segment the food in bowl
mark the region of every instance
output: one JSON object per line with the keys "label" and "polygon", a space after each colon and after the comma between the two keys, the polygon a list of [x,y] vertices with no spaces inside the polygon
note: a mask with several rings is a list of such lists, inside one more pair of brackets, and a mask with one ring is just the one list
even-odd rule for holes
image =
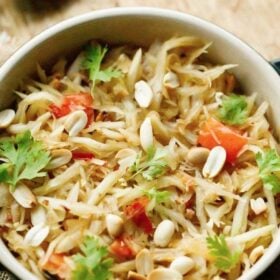
{"label": "food in bowl", "polygon": [[22,264],[40,278],[52,279],[217,279],[236,279],[256,263],[272,241],[278,225],[277,195],[280,191],[280,158],[277,152],[279,148],[271,127],[265,116],[269,106],[266,101],[257,106],[255,102],[257,94],[244,95],[234,75],[228,71],[237,65],[216,65],[209,61],[205,53],[210,45],[199,38],[187,36],[172,38],[164,42],[156,41],[147,49],[128,45],[112,46],[91,42],[71,61],[62,57],[48,72],[38,66],[38,79],[25,81],[16,93],[18,97],[16,111],[8,109],[0,113],[2,133],[0,143],[1,164],[0,169],[0,223],[1,235],[8,247]]}

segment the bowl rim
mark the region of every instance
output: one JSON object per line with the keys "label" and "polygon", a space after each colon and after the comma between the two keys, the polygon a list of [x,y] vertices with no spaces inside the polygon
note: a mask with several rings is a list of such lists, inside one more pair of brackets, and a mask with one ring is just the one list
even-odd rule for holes
{"label": "bowl rim", "polygon": [[206,29],[209,29],[218,33],[222,34],[224,38],[234,42],[244,49],[250,52],[267,65],[271,75],[279,77],[277,72],[269,62],[258,51],[231,32],[205,19],[179,11],[170,9],[141,6],[137,6],[133,7],[117,7],[93,11],[78,15],[54,24],[54,25],[43,30],[18,48],[0,67],[0,82],[5,75],[12,69],[13,65],[37,45],[51,37],[65,30],[77,25],[101,18],[112,17],[135,15],[136,16],[154,16],[176,20],[187,21],[191,21],[191,22],[201,26]]}
{"label": "bowl rim", "polygon": [[[180,21],[185,24],[190,23],[196,25],[205,30],[210,30],[214,33],[219,35],[242,51],[247,53],[253,60],[254,64],[262,64],[263,70],[268,72],[268,75],[274,87],[280,89],[280,79],[277,72],[267,60],[255,50],[246,43],[228,31],[204,19],[178,11],[166,9],[150,7],[143,7],[125,7],[112,8],[94,11],[73,17],[57,23],[51,27],[46,29],[21,46],[13,55],[8,58],[0,68],[0,82],[9,73],[20,59],[33,50],[37,45],[59,33],[78,25],[88,22],[97,20],[101,18],[109,18],[123,16],[133,16],[156,17],[168,20],[173,20]],[[241,280],[247,280],[254,279],[262,273],[276,258],[279,254],[280,250],[280,231],[278,230],[277,236],[274,241],[270,244],[269,248],[262,258],[239,278]],[[17,261],[0,237],[0,262],[19,278],[29,280],[36,280],[38,278]]]}

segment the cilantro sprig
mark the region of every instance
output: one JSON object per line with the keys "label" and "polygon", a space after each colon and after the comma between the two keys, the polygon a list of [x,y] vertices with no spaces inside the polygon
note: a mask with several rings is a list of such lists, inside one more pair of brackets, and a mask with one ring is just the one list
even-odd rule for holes
{"label": "cilantro sprig", "polygon": [[248,116],[248,107],[246,99],[244,96],[233,94],[224,97],[222,101],[221,108],[219,108],[218,115],[219,119],[225,123],[231,125],[241,125],[245,123]]}
{"label": "cilantro sprig", "polygon": [[275,173],[280,171],[280,158],[276,151],[274,150],[269,150],[269,151],[261,153],[257,153],[256,158],[257,164],[259,168],[259,175],[262,180],[264,184],[264,187],[272,191],[274,193],[272,194],[280,193],[280,180],[278,176]]}
{"label": "cilantro sprig", "polygon": [[226,242],[224,235],[223,235],[218,236],[216,235],[212,237],[208,236],[206,240],[207,242],[208,251],[209,249],[211,255],[215,258],[215,264],[217,268],[225,272],[231,271],[230,270],[234,267],[235,267],[239,260],[241,252],[237,251],[232,252],[229,248]]}
{"label": "cilantro sprig", "polygon": [[141,174],[146,180],[150,181],[163,175],[167,170],[168,165],[165,158],[167,153],[163,150],[159,148],[156,149],[153,145],[146,151],[146,155],[143,160],[142,157],[142,153],[140,152],[132,166],[130,167],[130,171],[136,176],[137,174]]}
{"label": "cilantro sprig", "polygon": [[110,269],[114,261],[110,258],[108,258],[108,251],[106,247],[100,245],[98,239],[94,237],[87,236],[84,241],[80,247],[82,254],[76,254],[73,258],[75,264],[75,268],[72,274],[72,280],[78,280],[82,279],[85,280],[109,280],[112,276]]}
{"label": "cilantro sprig", "polygon": [[149,198],[151,200],[156,200],[154,201],[158,204],[166,202],[170,199],[171,193],[168,191],[160,191],[156,190],[156,188],[152,187],[154,188],[152,188],[148,190],[143,189],[143,194]]}
{"label": "cilantro sprig", "polygon": [[24,133],[19,134],[15,137],[11,137],[0,140],[0,156],[5,158],[7,162],[0,164],[0,182],[6,183],[10,185],[10,191],[15,191],[17,183],[21,180],[26,179],[30,180],[39,177],[45,176],[46,172],[41,171],[48,163],[50,159],[49,152],[43,149],[43,144],[39,141],[34,140],[29,130]]}
{"label": "cilantro sprig", "polygon": [[111,67],[105,69],[101,69],[102,60],[103,60],[108,50],[105,46],[103,49],[100,45],[95,45],[97,46],[88,46],[85,50],[85,57],[83,61],[82,62],[82,68],[88,70],[89,74],[89,79],[91,80],[92,84],[92,90],[94,87],[96,82],[99,81],[107,82],[111,80],[113,78],[117,78],[121,76],[123,74],[120,71]]}

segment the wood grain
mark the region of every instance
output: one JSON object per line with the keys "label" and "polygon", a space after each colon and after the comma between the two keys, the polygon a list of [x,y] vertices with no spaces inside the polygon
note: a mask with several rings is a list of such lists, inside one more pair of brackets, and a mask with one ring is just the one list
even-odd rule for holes
{"label": "wood grain", "polygon": [[4,62],[17,48],[44,29],[64,19],[72,17],[76,15],[95,10],[123,6],[148,6],[166,8],[177,10],[203,18],[216,24],[233,33],[245,41],[268,59],[280,58],[280,25],[279,21],[280,11],[280,0],[170,0],[0,0],[0,64]]}
{"label": "wood grain", "polygon": [[[269,59],[280,58],[280,0],[0,0],[0,65],[19,47],[35,35],[50,26],[65,19],[87,12],[95,10],[115,7],[136,6],[146,6],[166,8],[177,10],[200,17],[212,22],[233,33],[242,39],[262,54],[265,58]],[[280,270],[279,265],[280,257],[274,263],[258,280],[275,280],[280,279]]]}

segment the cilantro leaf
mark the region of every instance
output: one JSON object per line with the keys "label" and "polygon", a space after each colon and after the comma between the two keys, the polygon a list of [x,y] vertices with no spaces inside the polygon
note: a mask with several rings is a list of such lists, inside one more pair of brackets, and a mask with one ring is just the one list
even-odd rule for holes
{"label": "cilantro leaf", "polygon": [[231,252],[227,244],[224,236],[222,235],[218,236],[216,235],[212,237],[208,236],[206,240],[208,249],[213,257],[215,257],[215,263],[216,267],[223,271],[227,272],[233,268],[238,262],[240,257],[240,253],[239,251]]}
{"label": "cilantro leaf", "polygon": [[131,167],[130,165],[130,170],[132,173],[136,173],[139,169],[140,171],[140,165],[142,154],[142,152],[139,152],[137,156],[135,161]]}
{"label": "cilantro leaf", "polygon": [[103,48],[99,45],[95,46],[88,46],[85,51],[85,58],[83,62],[82,61],[82,66],[83,68],[88,70],[89,72],[89,77],[94,83],[96,79],[99,71],[100,71],[101,63],[105,55],[108,50],[106,47]]}
{"label": "cilantro leaf", "polygon": [[162,203],[167,202],[170,198],[171,193],[168,191],[159,191],[155,189],[157,188],[152,188],[148,190],[143,189],[143,194],[146,196],[151,200],[155,199],[156,203]]}
{"label": "cilantro leaf", "polygon": [[76,266],[73,272],[73,280],[77,280],[81,279],[86,280],[105,280],[109,279],[113,275],[109,270],[113,263],[113,260],[110,258],[108,258],[108,252],[106,247],[100,245],[97,239],[93,237],[87,236],[84,241],[80,248],[82,253],[83,254],[76,254],[73,258]]}
{"label": "cilantro leaf", "polygon": [[266,188],[272,191],[274,195],[275,194],[280,193],[280,179],[275,175],[265,175],[261,177],[265,187]]}
{"label": "cilantro leaf", "polygon": [[34,140],[29,130],[24,133],[20,134],[19,133],[16,137],[12,137],[0,140],[0,156],[5,157],[9,162],[0,164],[0,182],[4,182],[10,185],[11,191],[14,191],[17,183],[21,180],[26,179],[30,180],[34,178],[45,176],[47,174],[44,172],[40,172],[48,163],[50,159],[48,151],[44,150],[41,142]]}
{"label": "cilantro leaf", "polygon": [[248,116],[247,102],[245,97],[244,96],[232,94],[232,95],[224,97],[223,102],[222,100],[222,105],[218,112],[218,116],[221,121],[230,125],[240,125],[245,123]]}
{"label": "cilantro leaf", "polygon": [[146,153],[147,159],[148,161],[152,160],[156,153],[156,148],[154,146],[150,146],[147,150]]}
{"label": "cilantro leaf", "polygon": [[274,173],[280,171],[280,158],[279,156],[275,150],[269,150],[269,151],[262,153],[257,153],[256,158],[257,164],[259,168],[259,175],[263,182],[265,187],[270,190],[275,194],[280,192],[280,180],[276,174]]}
{"label": "cilantro leaf", "polygon": [[10,177],[8,171],[11,166],[9,163],[4,163],[0,165],[0,182],[4,182],[9,183]]}
{"label": "cilantro leaf", "polygon": [[121,76],[122,74],[123,73],[118,70],[111,67],[110,67],[106,69],[101,69],[101,64],[108,49],[106,47],[102,48],[99,44],[95,46],[88,46],[85,51],[85,58],[82,63],[82,68],[83,68],[89,71],[89,78],[92,82],[92,89],[93,89],[96,81],[100,81],[107,82],[111,80],[113,78],[117,78]]}
{"label": "cilantro leaf", "polygon": [[167,167],[168,165],[165,159],[166,155],[165,151],[161,149],[157,149],[153,146],[148,149],[146,153],[146,156],[143,161],[143,159],[141,159],[142,153],[139,153],[139,154],[134,163],[130,168],[130,171],[135,174],[133,175],[141,174],[146,180],[150,181],[161,176],[167,171]]}
{"label": "cilantro leaf", "polygon": [[149,181],[150,181],[162,175],[166,172],[167,164],[165,160],[166,153],[164,150],[160,149],[155,149],[153,146],[148,149],[147,154],[147,169],[142,172],[142,176]]}
{"label": "cilantro leaf", "polygon": [[96,76],[96,80],[99,80],[104,82],[108,82],[113,78],[117,78],[121,76],[121,72],[119,70],[115,69],[114,69],[111,67],[110,67],[106,69],[98,72]]}

